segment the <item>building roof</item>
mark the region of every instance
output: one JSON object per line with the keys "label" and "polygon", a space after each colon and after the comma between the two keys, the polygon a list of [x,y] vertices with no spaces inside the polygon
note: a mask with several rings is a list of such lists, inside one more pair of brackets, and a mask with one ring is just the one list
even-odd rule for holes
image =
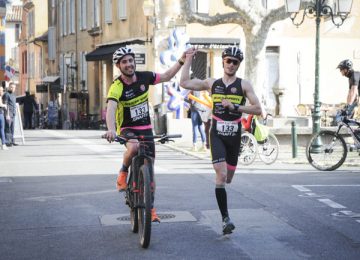
{"label": "building roof", "polygon": [[12,6],[11,6],[10,10],[7,10],[6,17],[6,22],[21,22],[22,20],[22,9],[23,9],[21,5],[14,5]]}

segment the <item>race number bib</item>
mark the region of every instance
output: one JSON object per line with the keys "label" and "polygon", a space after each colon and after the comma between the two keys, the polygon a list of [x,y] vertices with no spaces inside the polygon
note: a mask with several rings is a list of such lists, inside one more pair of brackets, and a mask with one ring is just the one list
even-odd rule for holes
{"label": "race number bib", "polygon": [[130,112],[131,118],[137,118],[147,114],[148,112],[148,106],[146,102],[141,104],[140,104],[136,106],[130,108]]}
{"label": "race number bib", "polygon": [[217,121],[216,128],[218,132],[227,133],[236,133],[238,130],[238,122],[228,121]]}

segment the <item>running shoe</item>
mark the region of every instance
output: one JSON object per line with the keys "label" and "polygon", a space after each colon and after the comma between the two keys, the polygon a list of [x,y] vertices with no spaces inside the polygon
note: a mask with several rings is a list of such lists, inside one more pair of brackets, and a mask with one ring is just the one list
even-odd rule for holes
{"label": "running shoe", "polygon": [[123,171],[121,171],[118,176],[117,179],[116,187],[119,192],[124,191],[127,189],[127,177],[128,173]]}
{"label": "running shoe", "polygon": [[152,222],[156,222],[160,223],[160,219],[156,213],[156,209],[154,208],[152,209],[151,210],[151,218]]}
{"label": "running shoe", "polygon": [[232,232],[235,228],[234,224],[232,222],[229,217],[225,217],[223,220],[223,233],[224,235],[229,234],[233,233]]}

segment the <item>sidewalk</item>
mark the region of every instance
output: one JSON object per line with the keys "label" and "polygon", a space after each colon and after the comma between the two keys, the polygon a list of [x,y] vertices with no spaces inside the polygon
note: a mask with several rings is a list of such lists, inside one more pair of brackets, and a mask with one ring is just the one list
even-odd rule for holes
{"label": "sidewalk", "polygon": [[[292,153],[292,149],[291,145],[283,145],[280,143],[279,155],[275,163],[292,164],[309,164],[306,157],[305,150],[305,146],[297,146],[297,157],[293,159]],[[192,143],[184,141],[178,140],[165,145],[173,149],[203,160],[210,160],[210,150],[203,152],[198,151],[196,152],[192,151]],[[346,160],[342,166],[360,167],[360,157],[357,152],[348,152]],[[258,161],[261,162],[257,157],[254,163]],[[200,143],[197,145],[200,146]]]}

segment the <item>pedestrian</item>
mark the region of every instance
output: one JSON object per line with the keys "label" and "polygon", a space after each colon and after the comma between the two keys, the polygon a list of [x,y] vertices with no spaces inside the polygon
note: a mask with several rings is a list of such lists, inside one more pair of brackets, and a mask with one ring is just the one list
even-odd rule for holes
{"label": "pedestrian", "polygon": [[4,90],[3,86],[0,86],[0,130],[1,148],[3,150],[8,150],[7,145],[6,147],[5,130],[5,119],[7,111],[7,105],[3,103],[2,99],[4,94]]}
{"label": "pedestrian", "polygon": [[[192,126],[192,141],[193,145],[192,147],[192,151],[198,151],[198,148],[196,144],[197,143],[198,133],[199,132],[201,137],[202,145],[200,149],[200,151],[206,151],[206,139],[204,125],[201,117],[201,113],[205,112],[205,109],[203,105],[191,99],[190,104],[190,114]],[[192,95],[198,98],[200,98],[200,91],[192,91]]]}
{"label": "pedestrian", "polygon": [[346,59],[346,60],[341,61],[337,67],[342,75],[343,76],[348,78],[348,91],[345,110],[350,117],[354,117],[354,110],[358,105],[360,89],[360,71],[355,71],[353,68],[353,64],[351,60]]}
{"label": "pedestrian", "polygon": [[23,106],[24,124],[24,129],[32,129],[33,127],[32,123],[33,119],[34,108],[38,107],[37,106],[37,105],[34,98],[31,96],[29,91],[25,91],[25,96],[22,102]]}
{"label": "pedestrian", "polygon": [[15,143],[14,138],[14,129],[15,125],[16,109],[17,109],[16,104],[16,100],[15,91],[16,87],[15,83],[11,82],[10,81],[7,92],[3,95],[3,101],[7,106],[8,112],[5,119],[5,127],[6,145],[9,147],[14,146],[19,145]]}
{"label": "pedestrian", "polygon": [[[181,58],[171,67],[163,73],[156,73],[148,71],[141,72],[136,70],[135,55],[134,51],[130,48],[126,47],[120,47],[113,55],[113,64],[120,70],[121,74],[111,85],[108,93],[107,102],[106,122],[107,128],[106,137],[109,142],[113,141],[117,135],[121,135],[125,137],[129,136],[140,135],[151,136],[153,135],[149,110],[148,98],[149,94],[149,86],[168,81],[176,75],[184,63],[185,53],[183,53]],[[125,191],[127,188],[128,167],[130,166],[132,158],[137,154],[138,147],[136,139],[126,144],[126,151],[123,155],[123,162],[117,178],[116,186],[119,191]],[[147,152],[155,160],[155,146],[153,141],[148,143]],[[154,207],[152,207],[152,222],[161,222]],[[154,202],[154,198],[152,198],[152,205]]]}
{"label": "pedestrian", "polygon": [[[222,54],[223,77],[219,79],[208,78],[204,80],[196,79],[190,79],[189,72],[193,57],[196,53],[195,49],[187,52],[184,66],[182,70],[180,84],[183,88],[197,91],[206,90],[210,93],[213,104],[212,115],[212,123],[210,133],[210,145],[213,167],[216,173],[215,188],[215,194],[218,206],[222,217],[223,227],[223,234],[230,234],[236,227],[230,219],[227,204],[227,195],[225,187],[225,183],[230,184],[236,169],[237,164],[241,138],[241,117],[242,113],[261,115],[261,106],[251,84],[246,80],[237,77],[236,73],[243,59],[243,53],[238,47],[234,46],[225,49]],[[246,99],[249,101],[250,105],[245,105]]]}
{"label": "pedestrian", "polygon": [[[205,128],[206,145],[206,149],[210,149],[209,139],[211,138],[209,136],[211,124],[212,112],[210,107],[205,105],[203,106],[203,110],[200,114],[201,118]],[[208,94],[203,93],[206,95]]]}

